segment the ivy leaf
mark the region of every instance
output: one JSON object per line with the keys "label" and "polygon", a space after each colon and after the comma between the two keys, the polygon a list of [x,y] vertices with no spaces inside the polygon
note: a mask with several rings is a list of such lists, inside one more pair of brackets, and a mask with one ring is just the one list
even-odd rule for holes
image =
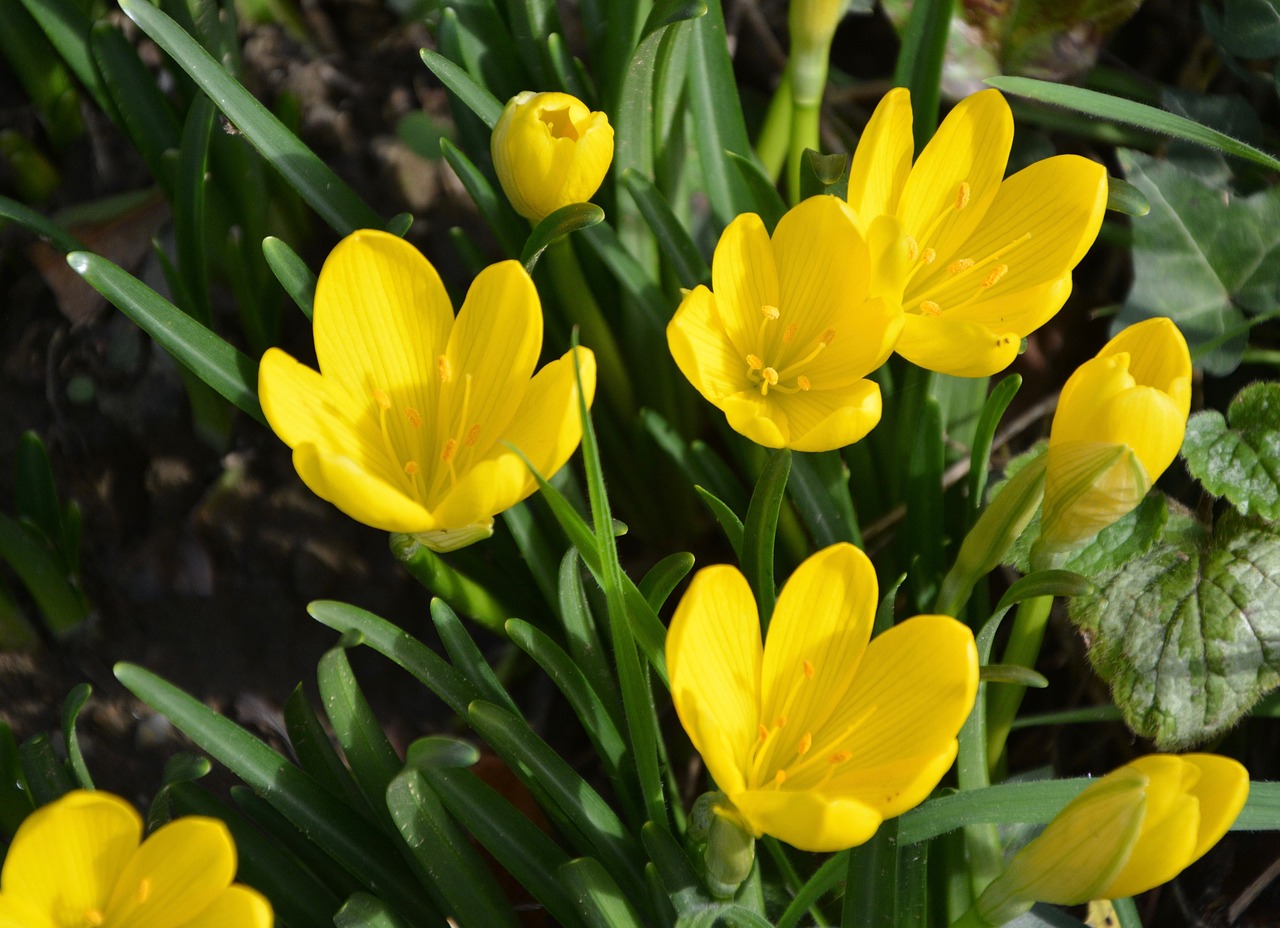
{"label": "ivy leaf", "polygon": [[1250,385],[1240,392],[1231,403],[1226,417],[1214,410],[1199,411],[1189,420],[1182,453],[1192,474],[1215,496],[1224,496],[1243,514],[1255,513],[1271,521],[1280,521],[1280,383],[1263,382]]}
{"label": "ivy leaf", "polygon": [[1221,187],[1209,184],[1171,162],[1158,160],[1134,151],[1120,150],[1118,154],[1128,180],[1140,189],[1151,203],[1151,214],[1133,223],[1134,283],[1116,322],[1117,329],[1154,316],[1172,317],[1186,337],[1197,364],[1218,377],[1229,373],[1239,366],[1251,323],[1275,311],[1280,303],[1280,187],[1242,198]]}
{"label": "ivy leaf", "polygon": [[1129,726],[1139,735],[1153,739],[1160,750],[1182,750],[1198,745],[1227,730],[1265,694],[1280,685],[1280,534],[1273,525],[1229,511],[1211,532],[1186,517],[1178,517],[1159,543],[1146,554],[1097,578],[1098,593],[1068,600],[1070,615],[1089,641],[1089,658],[1097,673],[1111,685],[1113,698]]}

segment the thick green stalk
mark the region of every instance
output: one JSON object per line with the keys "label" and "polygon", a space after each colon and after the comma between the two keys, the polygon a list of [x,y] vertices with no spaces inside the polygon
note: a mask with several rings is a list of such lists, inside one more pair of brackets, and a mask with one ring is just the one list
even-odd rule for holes
{"label": "thick green stalk", "polygon": [[767,176],[776,182],[782,171],[787,159],[792,119],[792,93],[789,75],[785,71],[766,112],[762,127],[756,141],[755,152]]}
{"label": "thick green stalk", "polygon": [[787,164],[788,193],[789,201],[794,206],[801,198],[801,188],[800,179],[802,158],[807,149],[820,150],[819,134],[821,101],[803,102],[793,99],[790,145]]}
{"label": "thick green stalk", "polygon": [[[1019,605],[1001,663],[1033,668],[1039,655],[1053,601],[1053,596],[1043,596],[1025,600]],[[987,754],[989,767],[994,767],[1004,749],[1007,737],[1022,700],[1025,687],[1016,684],[1002,683],[989,693],[987,708]]]}

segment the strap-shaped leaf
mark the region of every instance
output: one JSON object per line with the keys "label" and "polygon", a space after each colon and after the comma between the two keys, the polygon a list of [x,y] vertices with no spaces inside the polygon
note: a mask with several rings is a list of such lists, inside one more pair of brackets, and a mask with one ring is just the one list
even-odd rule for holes
{"label": "strap-shaped leaf", "polygon": [[502,113],[503,105],[490,91],[468,74],[466,70],[437,52],[425,48],[421,50],[422,60],[437,78],[478,117],[491,129],[495,126]]}
{"label": "strap-shaped leaf", "polygon": [[576,203],[566,205],[548,215],[536,225],[526,241],[519,259],[527,271],[531,274],[541,255],[550,246],[576,231],[593,226],[604,220],[604,210],[592,203]]}
{"label": "strap-shaped leaf", "polygon": [[312,319],[317,277],[291,247],[275,236],[268,236],[263,239],[262,248],[265,259],[279,282],[308,320]]}

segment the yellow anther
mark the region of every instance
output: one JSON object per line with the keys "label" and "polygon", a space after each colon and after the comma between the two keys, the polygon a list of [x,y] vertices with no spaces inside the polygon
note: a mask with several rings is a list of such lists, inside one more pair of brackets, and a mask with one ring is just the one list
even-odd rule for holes
{"label": "yellow anther", "polygon": [[931,265],[936,258],[937,254],[935,248],[925,248],[921,253],[920,257],[923,264],[927,265]]}
{"label": "yellow anther", "polygon": [[804,755],[809,751],[812,745],[812,733],[806,732],[800,739],[797,745],[796,750],[797,755]]}
{"label": "yellow anther", "polygon": [[83,920],[87,928],[98,928],[105,923],[105,916],[99,909],[87,909],[84,914]]}
{"label": "yellow anther", "polygon": [[920,253],[919,245],[915,238],[908,236],[905,239],[906,252],[909,261],[915,261]]}
{"label": "yellow anther", "polygon": [[762,315],[768,320],[772,321],[778,319],[780,314],[778,307],[766,304],[761,307]]}
{"label": "yellow anther", "polygon": [[780,786],[784,784],[787,778],[787,774],[784,768],[776,771],[774,779],[776,784]]}
{"label": "yellow anther", "polygon": [[965,258],[953,262],[948,268],[948,273],[954,275],[961,273],[972,267],[975,263],[974,259]]}
{"label": "yellow anther", "polygon": [[981,284],[982,288],[990,288],[1000,281],[1008,273],[1008,266],[1005,264],[997,264],[991,271]]}
{"label": "yellow anther", "polygon": [[375,388],[372,392],[373,398],[382,411],[388,411],[391,407],[391,400],[389,396],[385,391]]}
{"label": "yellow anther", "polygon": [[834,328],[828,328],[822,335],[819,340],[820,345],[824,347],[830,344],[833,340],[836,334]]}
{"label": "yellow anther", "polygon": [[412,428],[417,429],[421,428],[423,421],[421,414],[414,407],[405,407],[403,411],[406,419]]}
{"label": "yellow anther", "polygon": [[780,730],[785,727],[787,723],[787,719],[785,715],[780,715],[775,719],[774,728]]}
{"label": "yellow anther", "polygon": [[803,660],[803,673],[806,679],[813,679],[815,672],[814,664],[808,660]]}
{"label": "yellow anther", "polygon": [[466,446],[470,447],[475,445],[481,430],[481,426],[478,424],[473,424],[468,430],[465,437],[464,442]]}
{"label": "yellow anther", "polygon": [[749,368],[754,371],[760,371],[764,366],[763,361],[756,354],[748,354],[746,358]]}
{"label": "yellow anther", "polygon": [[970,184],[966,181],[962,181],[959,186],[957,193],[955,204],[955,208],[958,212],[962,210],[969,204],[970,198]]}
{"label": "yellow anther", "polygon": [[404,464],[403,469],[406,474],[412,477],[416,475],[419,471],[419,465],[414,461],[409,461]]}
{"label": "yellow anther", "polygon": [[804,375],[799,375],[797,378],[797,384],[800,390],[806,392],[811,389],[811,383],[808,377]]}
{"label": "yellow anther", "polygon": [[758,727],[759,738],[762,742],[768,739],[769,734],[769,730],[761,723]]}
{"label": "yellow anther", "polygon": [[940,306],[937,302],[930,300],[926,300],[921,302],[919,307],[921,314],[935,317],[940,316],[942,311]]}
{"label": "yellow anther", "polygon": [[440,456],[442,461],[446,462],[450,462],[455,455],[457,447],[457,441],[451,437],[445,443]]}
{"label": "yellow anther", "polygon": [[797,325],[794,323],[790,323],[784,331],[783,340],[784,344],[788,344],[791,343],[795,336],[797,329]]}
{"label": "yellow anther", "polygon": [[777,384],[778,380],[778,373],[773,367],[764,367],[761,372],[764,382],[772,386]]}
{"label": "yellow anther", "polygon": [[152,881],[148,878],[144,878],[139,881],[135,894],[136,901],[140,904],[146,902],[150,895],[152,887]]}
{"label": "yellow anther", "polygon": [[831,755],[828,759],[829,764],[840,764],[850,759],[852,755],[850,751],[841,751]]}
{"label": "yellow anther", "polygon": [[451,379],[452,373],[451,363],[445,355],[441,354],[436,357],[436,367],[438,380],[442,383],[446,383]]}

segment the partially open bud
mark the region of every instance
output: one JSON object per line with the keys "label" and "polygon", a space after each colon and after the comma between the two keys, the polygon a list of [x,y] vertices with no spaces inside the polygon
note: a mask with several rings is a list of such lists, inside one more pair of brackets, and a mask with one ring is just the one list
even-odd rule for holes
{"label": "partially open bud", "polygon": [[600,186],[610,166],[613,154],[613,130],[605,113],[591,111],[578,99],[568,94],[556,92],[537,93],[525,91],[510,99],[494,128],[491,138],[491,155],[501,185],[516,212],[535,223],[566,205],[588,201]]}
{"label": "partially open bud", "polygon": [[1237,761],[1215,755],[1193,754],[1184,756],[1152,755],[1133,761],[1090,785],[1060,812],[1038,837],[1021,850],[1003,874],[991,883],[975,905],[974,912],[986,925],[1001,925],[1023,913],[1037,901],[1063,905],[1081,904],[1093,899],[1127,897],[1164,884],[1206,853],[1225,833],[1243,808],[1249,789],[1248,773]]}
{"label": "partially open bud", "polygon": [[1149,488],[1175,458],[1183,441],[1190,404],[1191,362],[1185,340],[1172,320],[1158,317],[1127,328],[1109,342],[1095,358],[1082,364],[1065,384],[1051,430],[1047,461],[1044,508],[1039,550],[1050,556],[1079,546],[1139,505]]}
{"label": "partially open bud", "polygon": [[703,793],[695,802],[690,814],[688,833],[693,840],[705,843],[705,881],[708,888],[717,898],[731,899],[749,875],[754,864],[755,837],[722,791]]}

